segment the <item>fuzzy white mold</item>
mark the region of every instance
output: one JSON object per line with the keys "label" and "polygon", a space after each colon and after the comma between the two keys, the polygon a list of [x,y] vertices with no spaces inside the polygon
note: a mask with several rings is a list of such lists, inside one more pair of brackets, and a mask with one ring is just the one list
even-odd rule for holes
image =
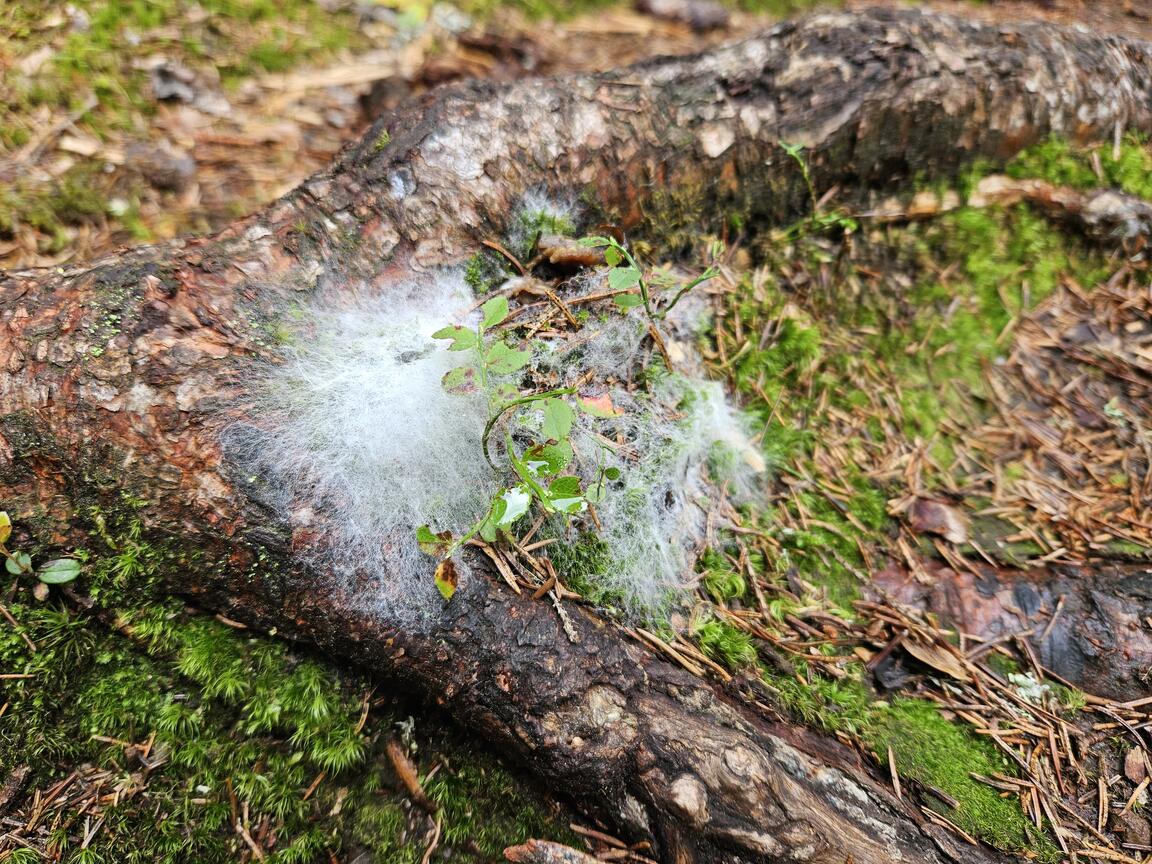
{"label": "fuzzy white mold", "polygon": [[[430,620],[444,607],[431,579],[432,561],[418,549],[413,533],[419,524],[462,535],[484,514],[495,491],[512,478],[498,476],[482,457],[481,436],[487,416],[486,397],[448,394],[440,384],[445,373],[468,359],[430,336],[447,323],[468,321],[473,298],[456,273],[441,273],[385,297],[358,293],[345,286],[325,292],[303,310],[282,362],[266,366],[251,391],[256,394],[250,421],[228,429],[226,447],[243,469],[261,477],[269,501],[294,529],[315,529],[319,536],[301,555],[383,616],[408,623]],[[706,468],[722,450],[729,494],[749,495],[762,468],[741,417],[718,382],[704,380],[691,345],[692,326],[668,321],[670,341],[684,359],[680,374],[662,376],[639,396],[625,386],[646,361],[646,319],[635,309],[628,317],[613,312],[590,321],[582,332],[555,344],[534,344],[533,365],[560,381],[608,392],[621,414],[608,420],[581,413],[572,435],[576,470],[588,487],[605,467],[620,469],[597,509],[610,564],[597,578],[632,616],[661,616],[684,597],[693,580],[693,556],[707,538],[707,513],[718,495]],[[524,208],[566,210],[542,200],[525,202]],[[530,406],[517,420],[530,427],[539,422]]]}
{"label": "fuzzy white mold", "polygon": [[459,532],[470,526],[498,486],[496,477],[479,453],[487,405],[482,397],[450,395],[440,386],[443,375],[461,360],[430,336],[447,322],[463,320],[473,298],[456,274],[441,275],[400,295],[358,296],[345,289],[328,292],[304,310],[282,363],[263,369],[250,424],[231,427],[227,434],[229,450],[263,476],[274,492],[273,501],[294,528],[316,524],[323,536],[305,555],[321,570],[357,589],[365,602],[392,617],[412,621],[437,612],[443,604],[430,579],[430,561],[416,546],[413,529],[424,523]]}

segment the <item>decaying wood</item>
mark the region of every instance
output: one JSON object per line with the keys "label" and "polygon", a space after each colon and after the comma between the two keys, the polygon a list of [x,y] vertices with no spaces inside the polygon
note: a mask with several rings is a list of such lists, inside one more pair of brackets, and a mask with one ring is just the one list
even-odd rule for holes
{"label": "decaying wood", "polygon": [[431,630],[387,628],[349,594],[310,590],[316,580],[296,554],[313,536],[280,523],[221,442],[221,430],[244,414],[247,370],[254,359],[276,357],[270,330],[296,299],[335,283],[397,294],[425,269],[469,255],[529,188],[591,193],[613,222],[636,226],[648,215],[667,229],[707,230],[738,210],[749,224],[767,224],[794,213],[808,195],[780,142],[804,144],[818,187],[854,194],[948,173],[978,156],[999,160],[1055,131],[1076,139],[1111,138],[1116,128],[1152,130],[1152,47],[1048,26],[984,27],[911,11],[820,15],[699,57],[656,61],[605,75],[499,85],[472,83],[446,88],[384,117],[331,167],[273,205],[213,238],[135,250],[77,268],[8,274],[0,280],[0,460],[7,507],[48,542],[81,546],[90,504],[116,510],[126,493],[144,502],[139,512],[153,538],[170,544],[196,579],[175,587],[222,614],[302,640],[407,684],[629,838],[648,838],[663,861],[979,861],[993,856],[956,839],[875,784],[847,750],[807,732],[766,722],[579,609],[563,623],[548,603],[512,594],[497,578],[468,580]]}

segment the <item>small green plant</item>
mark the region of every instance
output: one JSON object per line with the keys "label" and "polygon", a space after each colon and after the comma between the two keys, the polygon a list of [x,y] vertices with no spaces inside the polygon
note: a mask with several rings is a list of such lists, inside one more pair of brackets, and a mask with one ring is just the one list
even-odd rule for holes
{"label": "small green plant", "polygon": [[40,582],[46,585],[63,584],[73,581],[79,575],[81,563],[77,558],[61,558],[49,560],[38,567],[34,567],[30,554],[24,551],[13,551],[8,549],[6,545],[11,536],[12,522],[7,512],[0,510],[0,554],[5,560],[5,568],[9,574],[16,576],[35,572]]}
{"label": "small green plant", "polygon": [[816,232],[833,228],[837,228],[847,233],[855,232],[859,226],[858,222],[846,214],[836,211],[827,211],[823,209],[812,178],[808,160],[803,156],[804,147],[800,144],[780,143],[784,152],[798,164],[811,204],[811,212],[808,219],[797,223],[788,229],[788,234],[798,234],[805,230],[809,232]]}
{"label": "small green plant", "polygon": [[[541,413],[537,442],[519,447],[510,432],[504,431],[505,454],[513,481],[497,490],[484,514],[460,538],[424,525],[417,528],[416,539],[422,551],[440,560],[435,573],[436,585],[445,599],[451,599],[456,590],[457,576],[452,556],[462,546],[478,534],[487,542],[493,542],[536,507],[544,513],[570,516],[584,511],[603,491],[604,481],[618,478],[618,469],[603,468],[595,486],[582,490],[579,476],[563,473],[575,456],[569,437],[578,416],[568,398],[576,393],[574,388],[561,388],[523,395],[507,378],[523,370],[531,360],[531,351],[512,348],[501,337],[490,334],[509,314],[508,299],[498,295],[481,306],[481,322],[474,328],[462,325],[449,325],[432,334],[435,339],[451,340],[450,351],[472,352],[472,361],[448,371],[441,382],[448,392],[458,394],[484,393],[488,400],[488,417],[482,435],[482,448],[487,462],[499,471],[491,452],[490,441],[501,420],[511,420],[531,406]],[[603,415],[604,411],[595,400],[575,400],[588,414]],[[527,430],[532,424],[525,422],[518,425]]]}
{"label": "small green plant", "polygon": [[[481,320],[475,327],[453,324],[434,332],[432,338],[450,341],[448,351],[471,352],[471,361],[451,369],[441,380],[446,392],[461,395],[481,393],[487,398],[487,418],[481,436],[482,453],[491,467],[511,480],[496,491],[484,513],[459,538],[449,531],[435,532],[430,525],[420,525],[415,534],[421,551],[439,560],[434,577],[441,595],[450,600],[459,582],[453,555],[477,535],[492,544],[532,511],[565,519],[578,515],[604,498],[607,483],[621,478],[620,468],[600,464],[586,488],[580,477],[568,470],[575,456],[570,438],[579,410],[594,418],[607,419],[619,413],[607,396],[580,397],[573,386],[523,393],[512,381],[532,361],[532,351],[510,347],[495,331],[509,316],[508,298],[496,295],[481,306]],[[714,262],[697,277],[680,283],[660,271],[647,274],[623,243],[610,236],[588,236],[579,241],[584,247],[604,249],[610,287],[618,293],[614,302],[623,311],[641,306],[654,328],[691,290],[720,274]],[[491,439],[502,424],[505,467],[498,466],[492,455]],[[710,248],[711,261],[716,262],[724,248],[718,241]],[[531,221],[538,235],[539,216]]]}
{"label": "small green plant", "polygon": [[[683,297],[695,288],[719,275],[719,269],[713,263],[698,276],[684,283],[678,283],[659,271],[647,275],[626,246],[614,237],[606,236],[589,236],[579,239],[580,245],[592,248],[603,248],[606,263],[612,268],[608,271],[608,286],[615,291],[627,292],[634,288],[638,289],[638,293],[620,293],[613,300],[623,310],[642,306],[650,322],[656,323],[664,319]],[[714,262],[722,252],[722,245],[717,241],[711,245],[710,256]],[[671,291],[671,298],[663,302],[661,296]]]}

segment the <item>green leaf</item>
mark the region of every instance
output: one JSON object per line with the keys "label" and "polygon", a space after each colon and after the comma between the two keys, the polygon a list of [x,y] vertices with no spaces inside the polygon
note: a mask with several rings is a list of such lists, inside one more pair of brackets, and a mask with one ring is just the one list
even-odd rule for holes
{"label": "green leaf", "polygon": [[508,507],[508,503],[504,496],[504,489],[493,499],[492,506],[487,521],[494,526],[499,524],[506,514]]}
{"label": "green leaf", "polygon": [[619,250],[614,246],[608,246],[605,250],[604,255],[606,263],[610,266],[615,267],[622,261],[622,256]]}
{"label": "green leaf", "polygon": [[479,343],[479,337],[474,329],[460,325],[449,325],[432,334],[432,338],[453,340],[448,350],[453,351],[464,351],[476,348]]}
{"label": "green leaf", "polygon": [[446,555],[451,548],[453,539],[452,533],[448,531],[434,533],[428,525],[423,525],[416,529],[416,537],[418,545],[422,552],[430,556],[439,558]]}
{"label": "green leaf", "polygon": [[641,273],[637,268],[629,266],[630,267],[616,267],[608,271],[608,281],[609,285],[612,290],[620,290],[630,288],[639,284],[641,277]]}
{"label": "green leaf", "polygon": [[554,497],[570,497],[580,495],[580,478],[576,476],[566,475],[555,479],[549,486],[549,493]]}
{"label": "green leaf", "polygon": [[482,329],[489,329],[504,320],[509,315],[509,304],[507,298],[503,296],[498,296],[492,298],[484,303],[481,308],[483,315]]}
{"label": "green leaf", "polygon": [[572,460],[574,455],[572,447],[567,441],[562,441],[554,445],[537,445],[529,449],[525,455],[525,460],[529,468],[538,476],[548,476],[557,474],[565,468]]}
{"label": "green leaf", "polygon": [[614,246],[614,241],[610,237],[593,235],[584,237],[577,240],[578,245],[585,247],[595,248],[608,246],[609,247]]}
{"label": "green leaf", "polygon": [[587,501],[581,493],[579,478],[574,476],[566,476],[555,479],[549,487],[549,503],[556,511],[567,514],[573,514],[584,511],[587,506]]}
{"label": "green leaf", "polygon": [[613,467],[605,468],[603,473],[605,478],[611,481],[617,480],[621,477],[621,473],[620,469]]}
{"label": "green leaf", "polygon": [[571,431],[575,420],[575,412],[567,402],[559,398],[549,398],[543,402],[544,419],[542,430],[544,437],[558,442],[566,439]]}
{"label": "green leaf", "polygon": [[458,585],[458,574],[454,563],[451,558],[445,558],[437,567],[434,576],[434,580],[437,588],[445,600],[451,600],[455,593]]}
{"label": "green leaf", "polygon": [[450,370],[444,375],[441,381],[441,385],[448,393],[456,395],[464,395],[476,392],[477,388],[477,370],[471,366],[461,366]]}
{"label": "green leaf", "polygon": [[503,375],[511,374],[523,368],[531,360],[531,352],[526,350],[519,350],[511,348],[504,343],[498,341],[490,347],[486,360],[490,372],[494,374]]}
{"label": "green leaf", "polygon": [[79,560],[71,558],[62,558],[48,561],[38,569],[37,574],[40,581],[47,584],[64,584],[75,580],[80,572],[81,564]]}
{"label": "green leaf", "polygon": [[513,524],[525,515],[529,510],[532,498],[530,489],[525,485],[521,484],[505,490],[500,497],[505,506],[502,513],[498,519],[493,520],[496,527],[504,528]]}
{"label": "green leaf", "polygon": [[12,529],[12,524],[9,515],[6,511],[0,511],[0,544],[5,543],[10,537]]}
{"label": "green leaf", "polygon": [[521,394],[519,389],[514,385],[510,383],[501,383],[492,388],[492,397],[497,404],[504,403],[509,403],[519,398]]}
{"label": "green leaf", "polygon": [[622,309],[628,309],[637,307],[643,305],[643,300],[638,294],[623,294],[613,298],[616,305]]}
{"label": "green leaf", "polygon": [[31,571],[31,557],[27,552],[14,552],[11,557],[6,558],[5,565],[7,572],[13,575],[18,575]]}

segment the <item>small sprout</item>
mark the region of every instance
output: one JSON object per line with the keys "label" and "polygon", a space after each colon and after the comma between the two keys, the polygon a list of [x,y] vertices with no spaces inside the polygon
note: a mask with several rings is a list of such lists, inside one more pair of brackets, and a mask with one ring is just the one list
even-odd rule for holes
{"label": "small sprout", "polygon": [[[488,332],[508,318],[510,311],[508,299],[502,295],[489,298],[481,307],[481,321],[474,330],[461,325],[448,325],[432,334],[435,339],[450,340],[449,351],[472,351],[473,361],[449,371],[441,381],[446,392],[457,394],[483,392],[488,398],[489,415],[481,435],[482,452],[493,469],[507,471],[495,465],[488,441],[503,417],[538,404],[543,417],[539,435],[543,439],[529,446],[517,445],[506,430],[504,436],[507,463],[518,482],[499,490],[490,502],[487,512],[464,535],[454,539],[447,531],[436,535],[427,524],[416,529],[418,548],[439,562],[434,575],[437,587],[446,600],[452,598],[456,587],[456,571],[451,556],[475,535],[492,544],[536,506],[546,514],[574,515],[586,511],[590,498],[582,489],[579,476],[559,476],[574,460],[574,451],[569,438],[578,418],[577,411],[565,398],[575,393],[575,388],[562,388],[523,395],[512,381],[492,381],[495,376],[512,376],[524,369],[532,359],[532,352],[510,346],[500,338],[488,338]],[[618,413],[607,395],[580,402],[582,409],[590,415],[611,417]],[[639,269],[630,257],[626,258],[635,271],[633,284],[641,278]],[[625,250],[609,257],[618,263],[627,255]],[[604,475],[602,471],[596,494],[601,495]]]}

